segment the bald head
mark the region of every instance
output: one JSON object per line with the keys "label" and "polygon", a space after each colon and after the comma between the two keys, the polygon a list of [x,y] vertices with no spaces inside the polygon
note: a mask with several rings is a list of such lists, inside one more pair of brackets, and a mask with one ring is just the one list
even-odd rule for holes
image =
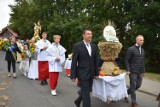
{"label": "bald head", "polygon": [[138,35],[136,38],[136,44],[140,46],[142,46],[144,43],[144,39],[143,35]]}

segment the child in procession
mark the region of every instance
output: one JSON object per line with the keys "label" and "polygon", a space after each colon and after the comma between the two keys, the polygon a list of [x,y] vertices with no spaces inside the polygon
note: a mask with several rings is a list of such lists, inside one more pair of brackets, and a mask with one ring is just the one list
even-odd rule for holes
{"label": "child in procession", "polygon": [[24,76],[28,76],[27,75],[29,68],[29,59],[31,56],[31,52],[29,50],[27,45],[24,45],[24,49],[22,53],[21,54],[22,59],[20,63],[19,69],[22,71]]}
{"label": "child in procession", "polygon": [[64,68],[66,70],[66,74],[69,78],[70,76],[70,72],[72,60],[72,54],[69,54],[67,59],[66,60]]}
{"label": "child in procession", "polygon": [[59,72],[60,72],[64,71],[62,69],[62,64],[65,60],[65,54],[66,50],[62,45],[61,47],[60,42],[61,36],[57,35],[55,35],[53,36],[54,42],[55,43],[51,43],[53,44],[48,48],[47,49],[46,51],[48,52],[48,57],[47,57],[49,64],[49,81],[51,93],[54,96],[58,95],[57,94],[56,88],[57,86],[59,74]]}

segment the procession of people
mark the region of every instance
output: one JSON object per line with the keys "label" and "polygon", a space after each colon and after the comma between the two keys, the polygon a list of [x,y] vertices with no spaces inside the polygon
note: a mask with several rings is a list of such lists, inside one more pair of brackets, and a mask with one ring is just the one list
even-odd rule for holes
{"label": "procession of people", "polygon": [[[65,54],[67,50],[60,44],[61,36],[59,35],[53,35],[53,44],[47,39],[47,32],[42,32],[41,39],[36,42],[33,37],[28,43],[27,39],[25,43],[21,43],[19,39],[17,43],[15,37],[10,37],[8,46],[4,47],[4,49],[6,52],[6,56],[5,60],[7,61],[8,65],[8,77],[11,77],[11,64],[13,69],[13,77],[16,78],[16,62],[20,62],[19,68],[23,75],[29,79],[35,80],[39,80],[41,85],[48,85],[49,81],[50,91],[51,95],[55,96],[58,94],[56,89],[58,84],[59,75],[63,70],[62,64],[65,62],[64,68],[66,71],[66,75],[71,78],[72,82],[75,82],[77,78],[80,86],[80,90],[78,92],[78,98],[74,102],[76,107],[80,107],[81,102],[83,102],[83,107],[91,107],[90,92],[92,92],[92,85],[94,79],[99,79],[99,74],[100,68],[99,66],[101,62],[99,59],[96,45],[92,43],[92,31],[88,29],[83,31],[83,41],[76,43],[73,47],[73,54],[68,55],[68,57],[66,60]],[[138,107],[136,100],[136,96],[135,91],[140,87],[142,83],[142,79],[145,72],[144,57],[144,50],[142,46],[144,42],[144,38],[141,34],[136,37],[136,44],[128,49],[126,56],[125,62],[127,71],[126,74],[128,74],[130,78],[130,87],[128,90],[128,95],[131,95],[131,103],[132,101],[131,107]],[[126,96],[125,99],[128,103],[128,99]]]}

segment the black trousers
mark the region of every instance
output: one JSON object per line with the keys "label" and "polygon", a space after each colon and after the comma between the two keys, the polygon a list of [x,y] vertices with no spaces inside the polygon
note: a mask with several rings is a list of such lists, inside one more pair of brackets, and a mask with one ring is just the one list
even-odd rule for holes
{"label": "black trousers", "polygon": [[16,61],[14,60],[7,60],[8,66],[8,71],[10,74],[11,66],[12,64],[13,73],[17,72],[16,71]]}
{"label": "black trousers", "polygon": [[76,100],[76,102],[80,104],[82,100],[83,102],[83,107],[91,107],[90,94],[90,93],[92,90],[93,79],[88,79],[90,80],[80,80],[80,88],[81,88],[79,92],[78,91],[79,95],[79,96]]}
{"label": "black trousers", "polygon": [[141,87],[142,83],[142,75],[140,74],[131,74],[129,75],[130,81],[130,88],[128,90],[128,94],[131,94],[131,97],[132,103],[136,103],[136,92],[135,91]]}

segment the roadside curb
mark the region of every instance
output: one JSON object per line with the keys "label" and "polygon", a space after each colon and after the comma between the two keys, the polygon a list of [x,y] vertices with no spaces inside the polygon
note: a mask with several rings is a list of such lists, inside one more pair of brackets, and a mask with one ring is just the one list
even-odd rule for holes
{"label": "roadside curb", "polygon": [[[145,94],[152,96],[156,98],[158,96],[155,94],[141,89],[136,90],[138,91]],[[129,88],[129,85],[127,85],[127,88]]]}

